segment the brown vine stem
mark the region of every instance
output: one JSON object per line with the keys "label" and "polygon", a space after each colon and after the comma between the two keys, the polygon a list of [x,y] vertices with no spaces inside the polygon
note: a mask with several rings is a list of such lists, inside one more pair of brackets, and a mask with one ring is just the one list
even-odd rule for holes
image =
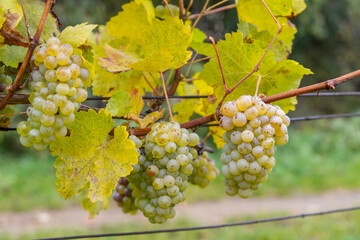
{"label": "brown vine stem", "polygon": [[13,83],[9,88],[8,90],[8,94],[6,96],[0,104],[0,110],[4,109],[9,101],[15,93],[15,92],[19,90],[20,83],[23,76],[26,70],[26,68],[29,62],[35,48],[40,42],[39,41],[47,16],[52,7],[55,2],[55,0],[47,0],[44,11],[36,32],[33,38],[30,42],[30,44],[28,50],[15,79]]}
{"label": "brown vine stem", "polygon": [[[337,78],[332,79],[316,84],[304,87],[274,95],[267,97],[263,97],[262,100],[266,103],[268,103],[288,98],[308,93],[323,90],[334,90],[337,85],[342,83],[346,81],[360,76],[360,70],[356,70],[356,71],[346,74]],[[203,117],[181,124],[181,127],[186,128],[191,128],[211,122],[216,120],[216,113]],[[131,129],[130,133],[139,136],[144,136],[152,129],[148,128],[143,129]]]}
{"label": "brown vine stem", "polygon": [[182,79],[181,74],[181,68],[177,68],[179,69],[176,69],[174,77],[174,81],[171,88],[168,93],[169,96],[173,96],[174,95],[179,84]]}
{"label": "brown vine stem", "polygon": [[163,1],[167,7],[169,11],[173,18],[175,17],[167,1],[168,0],[163,0]]}
{"label": "brown vine stem", "polygon": [[178,4],[179,6],[179,17],[180,19],[184,19],[184,1],[183,0],[179,0]]}
{"label": "brown vine stem", "polygon": [[316,84],[300,88],[285,92],[274,95],[267,97],[262,98],[262,100],[266,103],[268,103],[288,98],[300,95],[307,93],[314,92],[326,89],[327,90],[334,90],[336,85],[340,84],[350,79],[360,76],[360,70],[356,70],[356,71],[346,74],[337,78],[332,79]]}
{"label": "brown vine stem", "polygon": [[[227,10],[234,8],[236,8],[237,4],[233,4],[229,5],[215,9],[208,11],[202,14],[202,16],[204,16],[215,13]],[[196,18],[200,16],[201,12],[200,14],[194,14],[189,16],[188,19],[191,20]]]}

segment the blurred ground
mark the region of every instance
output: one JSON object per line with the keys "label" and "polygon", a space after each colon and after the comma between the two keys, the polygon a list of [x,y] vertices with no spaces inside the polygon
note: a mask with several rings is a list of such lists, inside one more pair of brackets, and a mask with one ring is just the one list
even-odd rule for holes
{"label": "blurred ground", "polygon": [[[176,207],[177,212],[176,219],[186,218],[198,222],[202,225],[211,224],[223,224],[227,219],[242,216],[249,216],[267,213],[276,213],[299,214],[323,211],[354,206],[359,203],[360,195],[360,189],[351,191],[347,190],[340,190],[332,191],[317,195],[300,195],[288,197],[254,198],[246,199],[232,198],[228,197],[218,201],[205,201],[194,203],[183,203]],[[88,229],[99,228],[104,225],[115,224],[144,223],[145,225],[148,221],[139,213],[135,216],[122,213],[120,209],[112,204],[109,209],[104,211],[93,219],[89,219],[87,213],[81,207],[71,207],[61,210],[38,210],[20,213],[3,212],[0,216],[0,236],[7,234],[14,237],[27,233],[30,234],[39,231],[50,231],[54,229],[62,229],[71,228]],[[276,214],[282,216],[286,214]]]}

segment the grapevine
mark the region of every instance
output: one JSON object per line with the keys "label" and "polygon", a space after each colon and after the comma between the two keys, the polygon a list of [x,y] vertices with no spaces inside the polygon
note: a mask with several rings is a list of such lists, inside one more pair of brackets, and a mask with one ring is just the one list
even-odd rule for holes
{"label": "grapevine", "polygon": [[[289,21],[306,8],[304,1],[298,1],[292,6],[282,1],[261,0],[257,2],[246,0],[220,7],[218,2],[210,6],[207,0],[200,13],[191,13],[193,0],[185,7],[184,1],[156,6],[149,0],[135,1],[122,5],[122,10],[104,25],[97,26],[84,23],[66,27],[60,32],[59,19],[50,13],[55,0],[22,2],[9,0],[9,5],[0,4],[0,10],[4,15],[0,24],[0,52],[5,49],[15,57],[0,55],[0,128],[16,125],[21,145],[41,151],[48,147],[55,160],[57,190],[62,197],[68,199],[80,193],[85,197],[82,202],[91,215],[98,214],[101,208],[105,208],[111,195],[123,212],[134,214],[139,210],[152,223],[163,223],[175,216],[175,206],[186,199],[186,190],[189,183],[205,188],[220,174],[214,162],[219,161],[223,164],[221,172],[225,180],[226,194],[247,198],[266,181],[275,164],[276,145],[285,145],[289,138],[288,131],[290,120],[286,113],[295,109],[296,102],[294,97],[309,92],[334,89],[336,85],[360,75],[360,69],[343,76],[306,87],[298,88],[304,75],[313,74],[310,70],[289,59],[296,27]],[[197,27],[204,16],[227,10],[236,8],[240,22],[238,29],[217,42]],[[196,132],[199,125],[218,121],[225,132],[223,136],[224,147],[220,159],[212,160],[201,148],[205,142],[211,140],[206,137],[199,146],[200,137]],[[105,108],[81,105],[89,95],[95,95],[108,100]],[[28,104],[25,118],[20,121],[13,121],[12,115],[19,115],[11,105]],[[195,96],[199,98],[171,101],[169,97]],[[194,69],[193,64],[203,62],[201,70]],[[25,28],[18,25],[23,17]],[[213,44],[214,50],[207,41],[207,36]]]}

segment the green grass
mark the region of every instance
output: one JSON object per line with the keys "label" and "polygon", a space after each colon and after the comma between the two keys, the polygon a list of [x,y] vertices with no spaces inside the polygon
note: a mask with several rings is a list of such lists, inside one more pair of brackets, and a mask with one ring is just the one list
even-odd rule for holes
{"label": "green grass", "polygon": [[[301,125],[295,122],[290,130],[290,140],[287,145],[279,147],[276,156],[277,163],[268,179],[259,190],[254,192],[254,196],[289,195],[300,193],[306,194],[323,192],[336,188],[360,188],[359,174],[360,164],[359,132],[360,118],[348,119],[326,120],[306,122]],[[16,136],[15,140],[8,136],[0,142],[0,211],[22,211],[37,208],[61,208],[73,203],[60,198],[55,189],[55,170],[53,166],[54,159],[46,152],[25,151],[18,147],[16,133],[6,134]],[[187,191],[187,201],[217,200],[223,198],[225,194],[221,175],[212,184],[205,189],[201,189],[196,186],[190,186]],[[212,155],[219,165],[220,150]]]}
{"label": "green grass", "polygon": [[[208,230],[154,234],[120,237],[108,237],[107,240],[121,239],[128,240],[150,240],[154,239],[161,240],[170,239],[174,240],[191,239],[213,240],[226,239],[244,239],[251,240],[255,239],[274,240],[286,240],[291,239],[295,240],[312,239],[336,240],[341,239],[360,239],[360,229],[358,224],[360,221],[360,211],[355,211],[346,213],[338,213],[330,215],[304,218],[278,222],[263,223],[245,226],[239,226]],[[96,228],[87,226],[82,229],[54,229],[37,231],[33,233],[24,235],[20,235],[17,239],[28,239],[52,237],[60,237],[76,235],[98,234],[153,230],[200,226],[204,224],[188,219],[178,219],[163,225],[152,225],[149,223],[135,223],[115,224],[97,227]],[[271,214],[265,214],[254,216],[243,216],[231,219],[225,222],[230,223],[266,218],[286,216],[290,213]],[[16,239],[16,237],[3,234],[0,239]]]}

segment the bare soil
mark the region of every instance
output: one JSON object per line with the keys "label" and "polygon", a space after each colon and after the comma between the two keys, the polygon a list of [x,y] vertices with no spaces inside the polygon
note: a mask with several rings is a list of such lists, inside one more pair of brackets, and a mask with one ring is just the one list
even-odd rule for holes
{"label": "bare soil", "polygon": [[[349,207],[359,205],[360,201],[360,189],[351,191],[349,190],[340,190],[332,191],[317,195],[301,195],[286,197],[260,198],[241,199],[234,197],[228,197],[216,202],[208,202],[204,201],[195,203],[183,203],[176,207],[177,217],[188,218],[203,224],[217,224],[222,223],[227,219],[238,216],[246,216],[264,213],[277,212],[286,212],[290,214],[296,214],[330,210],[332,209]],[[109,224],[131,222],[147,222],[140,212],[136,216],[123,214],[119,208],[112,204],[108,210],[102,212],[93,219],[89,219],[88,213],[80,207],[73,207],[60,210],[35,210],[28,212],[18,213],[6,212],[0,213],[0,234],[7,233],[11,235],[16,235],[41,230],[62,229],[67,228],[78,229],[95,228]]]}

